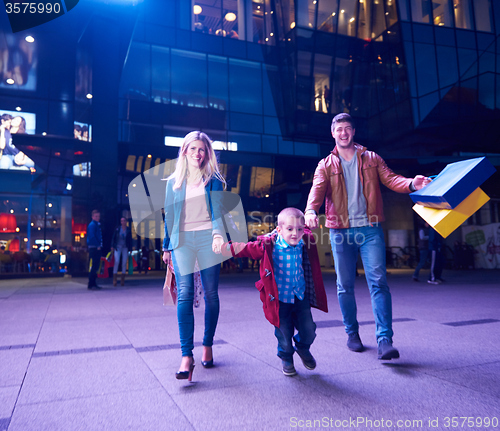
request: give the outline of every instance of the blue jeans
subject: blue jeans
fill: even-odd
[[[280,326],[275,328],[275,335],[278,340],[278,357],[287,362],[292,362],[293,355],[295,351],[292,342],[292,337],[298,351],[308,351],[316,336],[315,332],[316,326],[312,317],[310,305],[306,298],[301,301],[295,296],[295,303],[287,303],[279,302],[279,312]],[[294,329],[296,328],[298,332],[294,337]]]
[[[420,260],[416,268],[413,276],[414,278],[418,278],[420,270],[424,267],[427,261],[429,254],[429,250],[427,249],[421,249],[419,250],[420,256]]]
[[[357,310],[354,291],[357,257],[360,252],[370,293],[373,312],[375,318],[377,343],[385,337],[392,342],[392,301],[386,277],[386,255],[383,231],[378,225],[353,228],[339,229],[330,229],[330,238],[337,277],[337,292],[346,332],[350,334],[360,331],[357,319]]]
[[[191,356],[194,345],[193,339],[194,327],[193,303],[194,297],[194,267],[197,259],[200,266],[207,268],[200,271],[202,284],[205,295],[205,328],[203,342],[203,346],[212,346],[219,314],[219,307],[218,286],[220,270],[220,263],[208,266],[214,259],[212,248],[212,230],[207,230],[199,231],[181,232],[179,248],[173,250],[172,257],[178,291],[177,304],[177,312],[182,356]],[[191,268],[191,273],[186,269]]]
[[[102,255],[102,250],[99,249],[99,250],[95,247],[89,247],[88,251],[89,253],[89,260],[92,260],[92,265],[90,270],[89,275],[88,287],[92,287],[98,285],[96,284],[97,276],[97,272],[99,268],[100,264],[100,260]]]

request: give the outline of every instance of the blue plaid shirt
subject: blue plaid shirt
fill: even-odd
[[[304,273],[302,263],[302,256],[304,243],[302,239],[296,246],[290,246],[279,234],[273,249],[273,266],[275,279],[278,289],[279,301],[286,303],[294,303],[295,296],[300,300],[304,300],[305,284]]]

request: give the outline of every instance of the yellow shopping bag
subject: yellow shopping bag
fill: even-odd
[[[477,188],[454,209],[436,209],[417,204],[413,206],[414,211],[418,214],[433,228],[442,236],[445,238],[451,234],[455,230],[469,217],[482,207],[490,198],[479,188]]]

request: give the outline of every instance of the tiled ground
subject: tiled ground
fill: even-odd
[[[0,280],[0,431],[147,430],[197,430],[380,429],[388,430],[449,429],[446,418],[474,417],[474,425],[459,418],[457,429],[496,429],[479,425],[479,418],[500,418],[500,273],[496,271],[476,271],[446,272],[446,283],[437,286],[412,282],[409,270],[392,270],[389,279],[393,297],[395,344],[401,351],[401,359],[389,362],[377,361],[373,317],[364,277],[357,279],[358,316],[361,336],[367,348],[362,354],[348,351],[335,291],[335,275],[330,270],[324,273],[330,308],[328,315],[313,309],[313,315],[318,324],[317,337],[311,350],[319,363],[315,371],[308,371],[296,359],[297,377],[287,378],[281,372],[272,326],[264,319],[258,295],[254,287],[257,273],[221,274],[220,292],[221,310],[214,348],[215,368],[201,368],[201,342],[203,331],[203,306],[195,310],[195,359],[197,363],[192,384],[176,380],[174,376],[181,360],[175,308],[162,306],[162,275],[130,278],[125,287],[114,288],[105,280],[103,291],[87,291],[84,279]]]

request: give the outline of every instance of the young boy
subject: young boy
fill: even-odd
[[[242,243],[225,244],[222,248],[222,253],[227,256],[246,257],[253,259],[261,259],[260,270],[260,280],[256,282],[263,305],[264,313],[268,321],[275,326],[275,335],[278,340],[278,355],[282,360],[283,373],[287,376],[297,375],[293,361],[293,355],[296,350],[307,370],[313,370],[316,366],[316,362],[309,349],[315,337],[316,325],[312,319],[311,306],[328,313],[326,297],[315,240],[310,231],[305,229],[304,213],[295,208],[285,208],[278,216],[278,225],[275,232],[270,235],[259,237],[257,241],[246,244]],[[298,332],[294,337],[295,328]],[[296,343],[294,348],[292,339]]]

